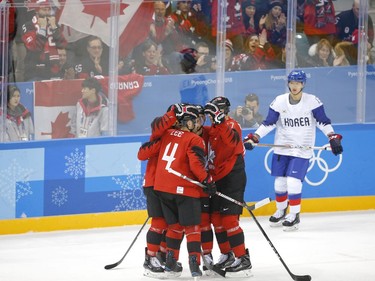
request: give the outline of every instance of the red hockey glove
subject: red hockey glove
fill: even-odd
[[[330,145],[332,152],[334,155],[338,155],[342,153],[343,152],[343,148],[341,144],[341,142],[342,136],[339,134],[333,134],[328,136]]]
[[[225,118],[225,114],[222,112],[220,110],[215,104],[211,103],[207,103],[205,106],[204,113],[209,115],[212,119],[212,122],[215,124],[220,124],[224,122]]]
[[[217,184],[213,181],[212,176],[208,175],[207,178],[201,183],[205,186],[202,188],[204,192],[211,196],[215,194],[217,190],[216,185]]]
[[[245,137],[244,142],[245,149],[249,150],[253,150],[254,148],[256,143],[259,143],[259,140],[257,136],[251,133],[249,134]]]

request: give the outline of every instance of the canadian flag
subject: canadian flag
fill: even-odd
[[[34,82],[34,110],[35,140],[49,139],[73,138],[71,124],[71,120],[75,113],[77,101],[82,97],[82,78],[75,80],[38,81]],[[108,87],[112,87],[118,89],[117,106],[117,116],[119,122],[124,123],[131,121],[135,116],[132,103],[133,98],[141,93],[144,82],[144,76],[135,73],[133,74],[118,76],[117,85],[109,85],[109,78],[105,77],[99,80],[102,86],[103,93],[108,97]]]
[[[69,138],[74,137],[70,134],[71,130],[71,118],[75,113],[77,101],[82,97],[81,88],[82,80],[60,80],[58,81],[36,81],[34,84],[34,113],[35,135],[36,140],[48,139]]]
[[[60,16],[59,23],[64,26],[66,30],[65,34],[68,41],[73,41],[83,36],[82,34],[87,34],[99,36],[106,45],[111,46],[111,5],[113,5],[110,0],[96,2],[91,0],[65,0],[64,6]],[[145,40],[148,36],[154,10],[153,7],[153,2],[140,0],[136,1],[132,0],[120,0],[118,18],[119,50],[120,56],[125,56],[136,46]],[[75,32],[81,33],[77,38]]]

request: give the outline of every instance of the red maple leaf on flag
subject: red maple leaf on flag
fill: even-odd
[[[94,6],[92,0],[81,0],[81,2],[84,7],[83,11],[82,12],[93,16],[92,22],[90,27],[92,27],[95,21],[96,17],[99,17],[103,22],[107,23],[109,16],[110,18],[111,10],[111,4],[109,3],[95,4]],[[130,5],[125,3],[120,3],[120,14],[118,15],[125,15],[124,10]]]
[[[56,118],[55,122],[51,122],[51,126],[52,132],[49,133],[45,132],[40,133],[43,135],[51,135],[52,140],[53,139],[68,138],[73,138],[74,136],[70,133],[71,127],[66,125],[70,122],[69,113],[67,112],[64,113],[60,112],[58,116]]]
[[[110,38],[110,34],[111,26],[110,21],[112,1],[106,0],[103,4],[103,1],[83,0],[60,0],[65,2],[61,11],[59,23],[63,26],[67,27],[79,32],[100,37],[107,46],[111,45],[112,38]],[[122,0],[115,4],[121,7],[118,9],[119,19],[118,27],[119,45],[119,55],[123,57],[127,56],[131,51],[148,37],[150,30],[150,25],[153,20],[152,16],[154,12],[154,1],[146,0]],[[72,42],[78,40],[73,38]]]

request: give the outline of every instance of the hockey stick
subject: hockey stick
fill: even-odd
[[[124,255],[120,260],[115,263],[107,265],[104,268],[107,270],[117,267],[118,265],[122,263],[122,262],[125,258],[132,247],[140,234],[150,218],[149,215],[147,218],[140,229],[130,245]]]
[[[215,194],[233,203],[243,207],[250,211],[261,207],[271,202],[271,198],[266,198],[250,206],[243,202],[238,201],[220,192],[216,191],[216,193]],[[201,187],[205,187],[206,186],[201,183],[202,182],[196,181],[184,175],[179,172],[174,170],[170,168],[169,167],[168,172],[173,174],[186,180]]]
[[[249,210],[250,215],[251,215],[258,227],[261,231],[264,236],[275,253],[278,257],[281,262],[293,280],[298,281],[309,281],[311,280],[311,276],[309,275],[296,275],[292,273],[282,258],[273,244],[264,230],[260,224],[251,210]]]
[[[249,206],[244,203],[239,202],[227,196],[223,198],[229,199],[230,198],[233,203],[239,203],[239,204],[247,209],[259,228],[271,247],[293,280],[298,281],[310,281],[312,276],[308,275],[304,275],[302,276],[293,274],[288,267],[284,261],[271,241],[268,237],[266,233],[259,223],[252,211],[253,210],[257,208],[256,206],[257,204],[262,202],[263,201],[268,201],[264,199],[255,204],[251,206]],[[199,186],[203,187],[204,185],[201,183],[197,181],[193,180],[186,176],[170,168],[168,171],[182,178]],[[259,207],[265,205],[265,203],[264,203],[259,206]],[[219,193],[218,195],[222,193],[217,192],[216,194]],[[268,199],[267,197],[269,203],[270,201],[269,197]]]
[[[262,147],[281,148],[287,148],[307,150],[313,149],[311,150],[331,150],[331,148],[328,144],[328,146],[309,146],[291,145],[283,145],[271,144],[257,143],[252,144],[255,146]]]

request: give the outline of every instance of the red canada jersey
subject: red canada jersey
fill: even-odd
[[[209,138],[209,127],[204,126],[202,129],[202,132],[200,136],[203,140],[205,144],[205,149],[204,153],[205,161],[205,167],[207,172],[208,170],[208,164],[207,160],[208,156]],[[202,190],[204,189],[201,189],[200,194],[201,197],[208,197],[209,195]]]
[[[170,128],[174,125],[177,119],[173,111],[169,111],[162,116],[163,117],[158,117],[153,120],[151,124],[152,133],[150,137],[150,142],[143,144],[140,148],[138,152],[138,159],[142,161],[148,160],[145,173],[143,185],[145,187],[149,187],[154,186],[154,182],[156,170],[158,152],[156,155],[152,156],[153,151],[156,151],[160,149],[160,142],[158,141],[165,131]]]
[[[208,175],[205,168],[205,156],[204,158],[205,145],[203,139],[197,135],[191,132],[174,129],[168,129],[161,138],[160,148],[155,179],[154,189],[157,190],[169,193],[198,198],[200,197],[201,188],[195,184],[174,174],[170,171],[171,169],[180,173],[194,180],[201,182],[205,180]]]
[[[231,38],[237,35],[245,33],[245,26],[243,22],[241,7],[243,0],[228,0],[227,3],[226,27],[226,34],[227,38]],[[219,0],[212,0],[212,15],[211,17],[212,25],[211,33],[213,37],[217,37],[217,18],[218,4]]]
[[[48,23],[46,30],[40,28],[38,21],[38,17],[34,16],[31,21],[28,21],[22,25],[22,39],[26,47],[27,51],[25,59],[25,79],[28,80],[37,78],[41,80],[49,80],[58,76],[59,68],[59,55],[57,51],[58,48],[66,48],[68,44],[64,36],[60,27],[53,29]]]
[[[323,1],[316,0],[309,4],[305,3],[304,10],[304,33],[307,35],[335,34],[336,33],[335,16],[335,11],[334,6],[331,0],[325,1],[323,6]],[[329,6],[329,9],[326,7]]]
[[[241,128],[237,121],[229,117],[222,124],[209,127],[206,127],[209,131],[208,164],[209,172],[212,176],[215,181],[217,181],[229,174],[233,167],[239,155],[243,155],[245,151],[242,141],[242,133]]]
[[[146,167],[145,175],[144,176],[143,187],[150,187],[154,186],[154,184],[156,169],[158,158],[158,152],[160,149],[160,139],[155,139],[157,140],[147,142],[142,145],[139,150],[137,155],[139,160],[144,161],[148,160]]]

